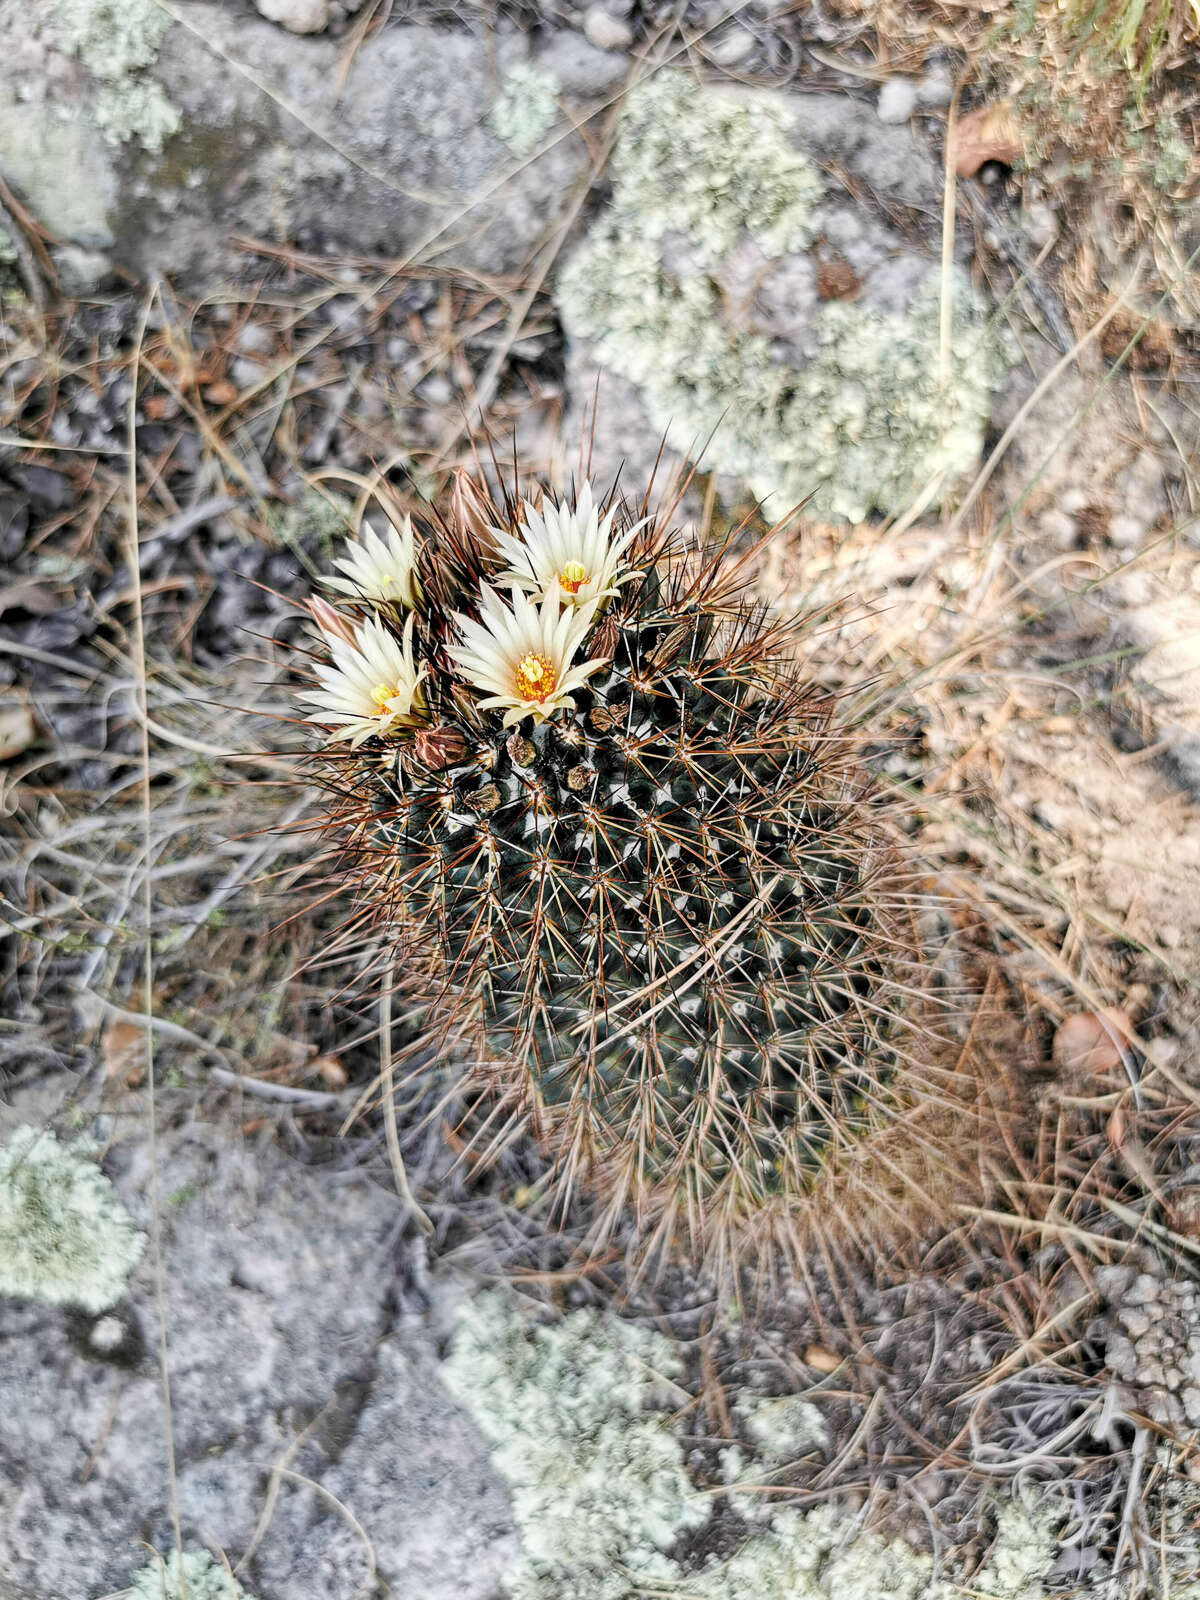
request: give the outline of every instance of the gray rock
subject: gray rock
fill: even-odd
[[[917,104],[932,109],[949,105],[953,94],[953,79],[948,70],[942,67],[936,67],[929,70],[918,83],[916,91]]]
[[[1132,1280],[1133,1272],[1129,1266],[1119,1265],[1106,1265],[1096,1268],[1093,1275],[1098,1291],[1110,1301],[1118,1301]]]
[[[1162,1281],[1150,1273],[1140,1273],[1126,1291],[1124,1297],[1127,1304],[1135,1306],[1150,1305],[1158,1300],[1163,1287]]]
[[[623,51],[628,49],[634,40],[633,28],[623,16],[619,16],[602,4],[596,4],[589,7],[584,18],[584,33],[589,42],[600,49],[611,51]]]
[[[1061,550],[1069,550],[1074,548],[1077,542],[1077,528],[1074,518],[1060,508],[1051,508],[1042,514],[1039,520],[1039,528],[1052,545]]]
[[[504,1490],[490,1472],[486,1445],[438,1382],[438,1340],[451,1287],[425,1289],[395,1196],[353,1175],[301,1167],[272,1146],[250,1149],[215,1127],[197,1124],[162,1139],[160,1177],[165,1217],[165,1308],[179,1492],[185,1544],[217,1544],[236,1561],[252,1539],[272,1463],[278,1462],[324,1489],[281,1478],[273,1518],[246,1575],[247,1590],[279,1600],[343,1600],[365,1581],[364,1545],[334,1501],[362,1525],[389,1592],[435,1600],[492,1600],[514,1547]],[[71,1597],[120,1591],[147,1559],[144,1545],[171,1547],[152,1270],[148,1258],[134,1275],[128,1296],[86,1336],[63,1314],[41,1305],[0,1300],[0,1505],[0,1591]],[[137,1221],[146,1222],[151,1160],[143,1135],[114,1146],[106,1164]]]
[[[552,37],[536,56],[536,65],[548,69],[555,77],[563,94],[592,97],[605,94],[623,80],[629,64],[622,56],[612,51],[598,49],[577,32],[563,30]]]
[[[328,26],[330,19],[330,9],[329,0],[254,0],[255,7],[262,16],[273,22],[280,24],[293,33],[302,35],[322,32]]]
[[[57,47],[50,14],[31,56],[29,8],[20,0],[0,0],[0,174],[64,242],[101,252],[140,277],[166,273],[186,288],[231,272],[240,260],[228,241],[234,232],[298,242],[317,250],[448,259],[489,270],[511,270],[524,262],[587,160],[583,139],[571,133],[510,177],[513,153],[490,131],[488,113],[506,69],[527,56],[527,42],[517,33],[489,40],[417,26],[389,26],[362,41],[338,101],[333,89],[343,44],[334,38],[295,36],[271,22],[207,0],[189,0],[182,12],[190,26],[169,26],[151,66],[140,69],[135,86],[153,85],[180,123],[155,152],[131,137],[119,143],[99,130],[100,97],[113,89]],[[266,89],[225,62],[222,53],[244,65]]]
[[[66,293],[76,296],[86,295],[96,292],[110,272],[112,263],[106,255],[100,251],[89,250],[77,245],[61,245],[51,252],[60,285]]]
[[[1151,1326],[1150,1318],[1145,1311],[1135,1307],[1127,1307],[1120,1310],[1120,1321],[1131,1338],[1137,1339],[1147,1334]]]
[[[1108,536],[1111,543],[1120,550],[1133,550],[1139,548],[1147,531],[1147,526],[1141,518],[1123,514],[1112,517],[1109,525]]]
[[[717,65],[728,68],[741,63],[754,52],[756,42],[753,35],[743,28],[731,27],[706,44],[707,53]]]
[[[879,120],[886,125],[900,125],[908,122],[916,107],[918,96],[916,87],[909,79],[889,79],[882,87],[878,96],[876,110]]]

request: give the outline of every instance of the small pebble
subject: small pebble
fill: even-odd
[[[602,5],[590,6],[584,17],[584,33],[589,42],[599,49],[608,50],[627,50],[633,42],[634,34],[632,26],[623,18],[614,15]]]
[[[296,34],[310,34],[323,31],[328,25],[330,20],[329,0],[255,0],[255,6],[261,15]]]
[[[935,68],[927,72],[916,87],[916,99],[921,106],[929,108],[939,108],[949,105],[953,94],[953,82],[949,72],[942,68]]]
[[[100,1318],[91,1328],[88,1339],[92,1347],[103,1354],[110,1354],[121,1346],[125,1338],[125,1328],[119,1317],[109,1315]]]
[[[1140,1338],[1147,1334],[1151,1326],[1150,1319],[1144,1310],[1132,1307],[1125,1307],[1120,1313],[1120,1320],[1131,1338]]]
[[[1111,519],[1108,536],[1112,544],[1120,549],[1136,549],[1141,543],[1146,529],[1141,519],[1127,515],[1118,515]]]
[[[877,101],[877,115],[880,121],[889,125],[903,124],[909,120],[916,106],[917,98],[916,88],[910,80],[897,78],[887,81],[881,89]]]
[[[1157,1302],[1162,1288],[1162,1282],[1152,1274],[1144,1273],[1138,1275],[1131,1287],[1126,1292],[1126,1302],[1132,1305],[1147,1305]]]
[[[1057,508],[1052,508],[1043,513],[1039,521],[1040,529],[1051,544],[1059,550],[1065,551],[1075,548],[1077,541],[1077,528],[1074,518],[1065,511]]]
[[[743,28],[737,28],[725,33],[707,47],[709,58],[718,65],[729,68],[734,66],[745,60],[753,51],[755,44],[754,36]]]

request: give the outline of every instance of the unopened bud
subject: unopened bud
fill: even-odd
[[[588,648],[588,653],[591,659],[604,659],[611,660],[615,650],[619,634],[619,629],[615,618],[609,614],[599,625]]]
[[[436,727],[421,727],[416,733],[414,739],[414,750],[418,760],[430,770],[440,770],[461,761],[467,750],[467,743],[462,733],[455,727],[448,725],[440,725]]]
[[[473,479],[465,468],[459,467],[454,472],[450,498],[450,513],[452,524],[457,528],[470,533],[486,555],[495,553],[492,506],[488,492]]]
[[[351,622],[327,602],[319,597],[313,597],[306,602],[306,606],[318,628],[327,638],[339,640],[353,647],[357,644],[356,632]]]

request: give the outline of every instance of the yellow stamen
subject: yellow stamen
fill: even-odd
[[[397,693],[396,687],[380,681],[371,692],[371,699],[380,715],[388,709],[388,703]]]
[[[572,595],[576,594],[587,579],[587,575],[584,565],[577,561],[567,561],[560,575],[560,583],[563,590]]]
[[[544,700],[554,691],[557,681],[557,675],[552,664],[546,656],[532,651],[524,655],[518,663],[515,676],[517,693],[523,700]]]

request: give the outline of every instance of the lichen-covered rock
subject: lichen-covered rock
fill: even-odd
[[[171,19],[154,0],[52,0],[55,27],[62,46],[85,63],[97,84],[90,109],[95,126],[114,144],[136,139],[150,151],[159,151],[165,138],[178,129],[179,114],[148,69],[152,67]]]
[[[19,1127],[0,1150],[0,1294],[74,1306],[97,1314],[119,1300],[129,1274],[142,1253],[144,1239],[86,1147],[63,1146],[50,1131]]]
[[[1044,1600],[1038,1580],[1054,1559],[1053,1517],[1031,1515],[1015,1502],[998,1508],[996,1539],[986,1565],[962,1582],[933,1578],[933,1560],[905,1544],[864,1532],[857,1520],[822,1506],[803,1514],[733,1489],[732,1500],[760,1528],[725,1559],[688,1557],[685,1537],[708,1523],[718,1500],[689,1482],[677,1431],[664,1407],[680,1397],[669,1385],[681,1374],[676,1350],[662,1335],[593,1311],[577,1311],[549,1324],[522,1314],[509,1294],[495,1291],[466,1304],[443,1374],[447,1386],[464,1402],[493,1446],[493,1462],[510,1487],[522,1551],[504,1578],[509,1600],[629,1600],[648,1591],[713,1600],[952,1600],[966,1592],[1012,1600]],[[820,1448],[828,1441],[819,1409],[801,1397],[743,1396],[734,1407],[746,1446],[723,1452],[727,1481],[769,1483],[772,1471],[805,1448]]]
[[[531,62],[515,62],[504,76],[490,114],[490,124],[494,132],[517,156],[526,157],[543,139],[558,117],[558,83],[552,71]]]
[[[1003,360],[982,305],[957,270],[950,286],[953,336],[942,351],[940,270],[933,255],[870,214],[829,195],[812,157],[828,154],[909,196],[927,169],[908,132],[889,131],[892,143],[907,142],[913,159],[901,177],[886,152],[815,99],[698,86],[682,74],[665,71],[630,94],[612,161],[613,202],[560,273],[557,298],[574,348],[577,394],[589,394],[595,366],[634,386],[646,417],[640,428],[646,442],[663,433],[675,449],[695,456],[706,443],[705,464],[744,481],[779,512],[805,499],[814,513],[843,521],[935,503],[976,463]]]
[[[218,1564],[206,1550],[187,1550],[181,1554],[173,1550],[165,1560],[155,1560],[137,1574],[128,1592],[128,1600],[254,1600],[223,1565]]]
[[[522,1543],[521,1556],[505,1580],[512,1600],[557,1600],[566,1592],[580,1600],[623,1600],[632,1582],[649,1585],[668,1580],[678,1571],[663,1554],[683,1532],[706,1521],[709,1507],[695,1495],[684,1469],[682,1449],[659,1406],[671,1398],[669,1382],[681,1372],[677,1355],[664,1337],[619,1320],[581,1310],[542,1328],[521,1317],[506,1294],[485,1294],[463,1308],[459,1331],[442,1375],[449,1389],[468,1406],[493,1448],[493,1464],[509,1484]]]
[[[232,233],[338,252],[434,257],[496,272],[518,268],[555,218],[588,157],[585,140],[564,122],[564,137],[537,159],[516,159],[508,137],[524,140],[547,111],[544,96],[515,119],[510,70],[528,64],[529,40],[516,32],[491,38],[393,22],[360,41],[339,96],[335,89],[344,42],[322,34],[298,35],[247,10],[202,0],[180,0],[177,24],[152,0],[60,0],[31,10],[24,0],[0,0],[0,174],[63,242],[107,252],[116,263],[140,276],[166,274],[185,284],[205,284],[237,267]],[[592,59],[605,57],[580,39],[568,72],[556,73],[559,91],[575,114],[595,91]],[[501,138],[490,114],[501,97]]]
[[[1113,1268],[1104,1280],[1098,1275],[1098,1286],[1109,1299],[1105,1324],[1105,1363],[1109,1371],[1136,1394],[1136,1406],[1162,1426],[1184,1431],[1200,1429],[1200,1287],[1190,1280],[1175,1281],[1147,1270],[1131,1275]]]
[[[350,1172],[306,1168],[273,1146],[195,1119],[182,1129],[160,1128],[164,1306],[184,1550],[206,1546],[237,1564],[255,1533],[271,1463],[279,1461],[320,1487],[283,1479],[263,1542],[240,1581],[249,1593],[275,1600],[345,1600],[365,1583],[368,1567],[363,1541],[337,1507],[347,1507],[370,1541],[380,1578],[394,1593],[429,1600],[490,1600],[515,1548],[503,1485],[489,1467],[487,1443],[438,1383],[442,1292],[415,1288],[403,1210],[394,1193]],[[0,1593],[81,1600],[120,1592],[148,1562],[147,1546],[167,1557],[172,1548],[153,1276],[148,1259],[134,1272],[119,1307],[96,1324],[33,1301],[0,1301]],[[140,1223],[147,1221],[152,1167],[146,1133],[127,1126],[106,1157],[118,1198]],[[154,1564],[136,1595],[160,1600]]]

